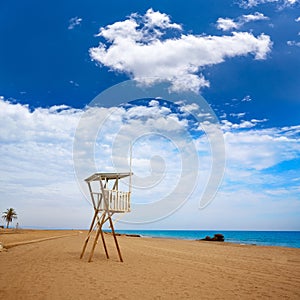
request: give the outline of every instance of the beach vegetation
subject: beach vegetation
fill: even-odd
[[[12,208],[8,208],[5,212],[3,212],[2,218],[6,221],[7,225],[6,229],[7,228],[9,227],[9,223],[10,223],[14,220],[12,219],[17,219],[17,215],[16,211]]]

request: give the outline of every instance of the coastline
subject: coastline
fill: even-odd
[[[89,249],[81,261],[79,257],[87,231],[71,230],[63,232],[67,236],[14,247],[0,253],[0,296],[8,298],[13,293],[16,299],[81,299],[101,297],[107,299],[226,299],[283,298],[296,299],[300,297],[299,279],[300,275],[300,249],[280,247],[241,245],[223,242],[202,242],[190,240],[155,238],[138,238],[121,235],[117,237],[123,255],[124,263],[119,262],[111,234],[104,235],[107,242],[110,259],[106,259],[101,242],[98,243],[92,262],[88,264],[88,257]],[[34,237],[44,238],[52,236],[62,236],[62,231],[48,230],[27,230],[23,233],[0,235],[0,240],[9,236],[24,240]]]
[[[274,247],[293,248],[300,249],[300,231],[246,231],[238,230],[240,231],[230,230],[116,230],[116,234],[121,235],[134,236],[139,236],[143,238],[173,239],[177,240],[200,241],[208,235],[212,236],[216,233],[224,234],[225,238],[224,244],[243,245],[257,246],[259,247],[263,246]],[[19,229],[0,229],[0,243],[1,241],[1,235],[12,233],[30,233],[34,239],[44,238],[45,234],[48,239],[48,233],[53,233],[53,236],[78,233],[86,233],[88,229],[62,229],[24,228]],[[292,234],[295,239],[292,243],[288,241],[275,240],[267,241],[276,234],[280,234],[284,236],[280,239],[286,239],[285,234]],[[13,239],[13,243],[22,241],[23,234],[18,236],[14,235]],[[239,233],[242,237],[232,239],[231,234]],[[244,236],[246,236],[250,234],[250,239],[245,239]],[[110,234],[110,230],[107,229],[103,231]],[[259,237],[257,241],[257,237],[252,237],[253,233]],[[261,234],[264,237],[260,237]],[[8,238],[9,242],[11,239]],[[17,241],[15,240],[17,236]]]
[[[296,248],[300,248],[300,231],[263,231],[221,230],[118,230],[118,233],[139,234],[143,237],[166,238],[189,240],[200,240],[206,237],[207,235],[212,237],[215,234],[219,233],[223,234],[225,238],[225,242],[236,244],[241,244],[261,246],[272,246],[279,247]]]

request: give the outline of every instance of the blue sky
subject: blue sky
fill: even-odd
[[[187,91],[203,96],[218,118],[223,134],[226,163],[222,184],[212,202],[203,209],[199,209],[199,195],[204,191],[212,164],[211,141],[202,134],[191,135],[199,158],[199,181],[193,193],[180,208],[157,221],[154,213],[152,223],[133,225],[134,213],[125,217],[127,223],[117,223],[119,228],[148,229],[233,229],[300,230],[299,214],[300,210],[300,148],[299,143],[300,121],[299,115],[300,101],[300,2],[296,0],[268,0],[180,1],[167,1],[45,1],[11,1],[0,5],[0,108],[1,119],[0,140],[1,145],[0,210],[13,206],[19,214],[20,226],[83,228],[89,225],[92,209],[81,190],[82,182],[74,170],[73,143],[86,107],[97,95],[126,80],[133,79],[141,84],[154,85],[162,81],[169,82],[171,91],[180,93]],[[163,179],[152,189],[135,189],[133,195],[133,203],[154,202],[171,193],[180,182],[180,167],[185,160],[177,155],[191,155],[186,149],[190,142],[183,130],[191,130],[186,111],[194,113],[203,107],[180,103],[176,113],[161,101],[150,99],[149,103],[141,102],[136,106],[119,107],[112,113],[115,104],[108,101],[94,113],[98,121],[111,115],[100,131],[91,135],[95,144],[95,157],[85,156],[86,162],[95,165],[98,170],[113,171],[113,163],[124,165],[124,158],[111,159],[116,135],[121,141],[136,138],[133,165],[136,183],[151,175],[163,174]],[[96,124],[85,122],[84,131]],[[194,162],[191,158],[186,169],[192,168]],[[195,181],[186,177],[185,185]],[[161,133],[151,137],[151,132]],[[64,217],[66,209],[70,214]]]

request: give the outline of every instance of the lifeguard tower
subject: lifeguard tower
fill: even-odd
[[[93,254],[100,235],[101,237],[106,256],[108,259],[109,257],[102,229],[103,225],[108,221],[110,226],[119,257],[120,261],[123,262],[123,260],[114,229],[112,217],[115,213],[123,213],[130,212],[131,181],[132,172],[127,173],[96,173],[85,179],[87,183],[94,210],[94,214],[89,231],[84,243],[80,258],[82,258],[85,252],[92,233],[97,228],[96,234],[89,257],[89,262],[92,260]],[[126,177],[129,177],[129,192],[119,191],[119,180]]]

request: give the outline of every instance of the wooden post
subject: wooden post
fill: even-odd
[[[91,262],[94,252],[95,248],[96,245],[101,231],[102,230],[100,226],[99,226],[94,242],[92,248],[89,258],[88,262]]]
[[[107,221],[105,220],[106,212],[104,212],[102,218],[100,226],[101,232],[100,230],[101,236],[101,237],[103,245],[107,259],[109,258],[108,252],[105,241],[102,229],[103,224]]]
[[[118,253],[120,261],[123,262],[122,255],[121,257],[121,252],[119,247],[115,233],[113,223],[110,216],[109,215],[109,220],[111,229],[113,234],[114,239]]]
[[[88,234],[83,247],[80,257],[81,260],[83,256],[87,246],[90,236],[90,234],[93,229],[96,218],[98,214],[98,211],[95,209],[94,217],[93,218]]]
[[[88,186],[90,194],[93,204],[94,209],[96,209],[96,205],[94,197],[91,186],[90,182],[88,182]]]
[[[102,241],[106,255],[107,259],[109,259],[108,251],[106,245],[103,233],[102,229],[101,231],[101,235]]]
[[[114,184],[112,189],[114,190],[118,190],[118,177],[117,177]]]

